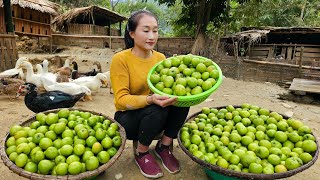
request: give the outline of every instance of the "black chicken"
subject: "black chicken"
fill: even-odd
[[[38,94],[36,85],[35,85],[31,83],[25,83],[19,87],[19,89],[18,93],[21,94],[25,94],[25,98],[24,100],[27,107],[32,111],[36,113],[48,110],[59,108],[66,108],[73,107],[77,101],[85,95],[85,93],[81,93],[76,95],[72,95],[65,93],[61,91],[51,91],[40,94]]]

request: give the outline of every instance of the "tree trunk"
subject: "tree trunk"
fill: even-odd
[[[205,32],[200,29],[198,32],[198,34],[194,43],[192,47],[191,53],[195,55],[198,55],[207,57],[209,55],[208,53],[209,47],[207,46],[207,42],[208,38]]]
[[[191,53],[195,55],[205,56],[208,57],[209,53],[208,41],[208,37],[206,34],[206,29],[209,22],[211,12],[213,3],[214,1],[199,0],[196,9],[197,7],[197,11],[196,30],[196,39],[194,43],[192,48]]]
[[[12,18],[11,7],[11,1],[9,0],[3,0],[4,12],[5,22],[6,26],[6,30],[7,32],[11,32],[13,33],[14,31]]]

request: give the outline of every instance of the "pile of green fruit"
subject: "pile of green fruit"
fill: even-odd
[[[187,96],[199,94],[212,88],[216,83],[219,77],[219,71],[213,64],[212,60],[202,57],[192,55],[191,53],[187,55],[181,55],[172,57],[164,60],[156,66],[154,73],[150,77],[150,81],[156,89],[166,94],[180,96]]]
[[[231,105],[220,109],[204,107],[198,116],[190,121],[186,122],[180,131],[179,137],[183,146],[194,156],[208,163],[239,172],[244,172],[262,174],[271,174],[284,172],[298,168],[312,160],[317,148],[315,138],[312,134],[311,129],[300,121],[292,118],[284,119],[283,116],[276,112],[271,112],[267,109],[245,103],[241,107],[236,108]]]
[[[106,163],[115,155],[122,143],[118,125],[110,120],[102,116],[95,115],[91,113],[77,110],[71,110],[64,108],[55,113],[47,113],[49,114],[40,113],[36,114],[36,120],[31,123],[29,127],[23,127],[19,125],[15,125],[10,128],[10,136],[5,143],[6,147],[6,153],[11,161],[17,166],[29,172],[47,175],[75,175],[87,171],[91,171],[96,169],[101,165]]]

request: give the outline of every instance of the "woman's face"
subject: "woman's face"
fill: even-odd
[[[144,51],[148,51],[153,49],[158,39],[158,24],[155,18],[151,16],[144,14],[140,19],[138,22],[138,24],[135,31],[130,32],[130,36],[134,39],[134,46]]]

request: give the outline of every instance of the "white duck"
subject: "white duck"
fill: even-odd
[[[48,60],[45,59],[42,64],[43,64],[43,66],[41,76],[43,76],[52,81],[52,82],[56,82],[57,78],[57,75],[50,72],[48,72],[48,67],[49,63]]]
[[[111,82],[110,75],[110,71],[106,71],[108,72],[103,72],[104,76],[105,74],[107,78],[107,84],[103,84],[102,88],[103,87],[109,87],[109,93],[112,94],[113,94]]]
[[[60,83],[54,82],[47,78],[42,76],[41,79],[42,82],[46,91],[54,91],[56,90],[61,91],[65,93],[67,93],[71,95],[75,95],[77,94],[84,93],[86,94],[85,98],[91,100],[92,100],[91,94],[91,90],[85,86],[80,85],[72,82],[64,82]]]
[[[22,57],[18,59],[14,68],[13,69],[9,69],[0,73],[0,78],[10,77],[14,77],[14,76],[18,75],[20,79],[25,79],[25,76],[21,67],[20,69],[19,66],[23,61],[27,61],[30,60],[26,57]]]
[[[102,73],[99,73],[95,76],[91,76],[81,77],[72,81],[74,83],[88,87],[90,90],[94,91],[98,91],[102,85],[102,83],[103,81],[103,84],[107,84],[108,80],[106,75]]]
[[[43,69],[41,65],[39,64],[36,65],[37,73],[38,74],[42,74]]]
[[[31,63],[27,61],[24,61],[17,67],[22,68],[22,67],[25,68],[27,71],[26,78],[26,82],[35,84],[38,88],[39,88],[43,87],[43,83],[42,83],[40,78],[41,76],[41,74],[35,74]]]

